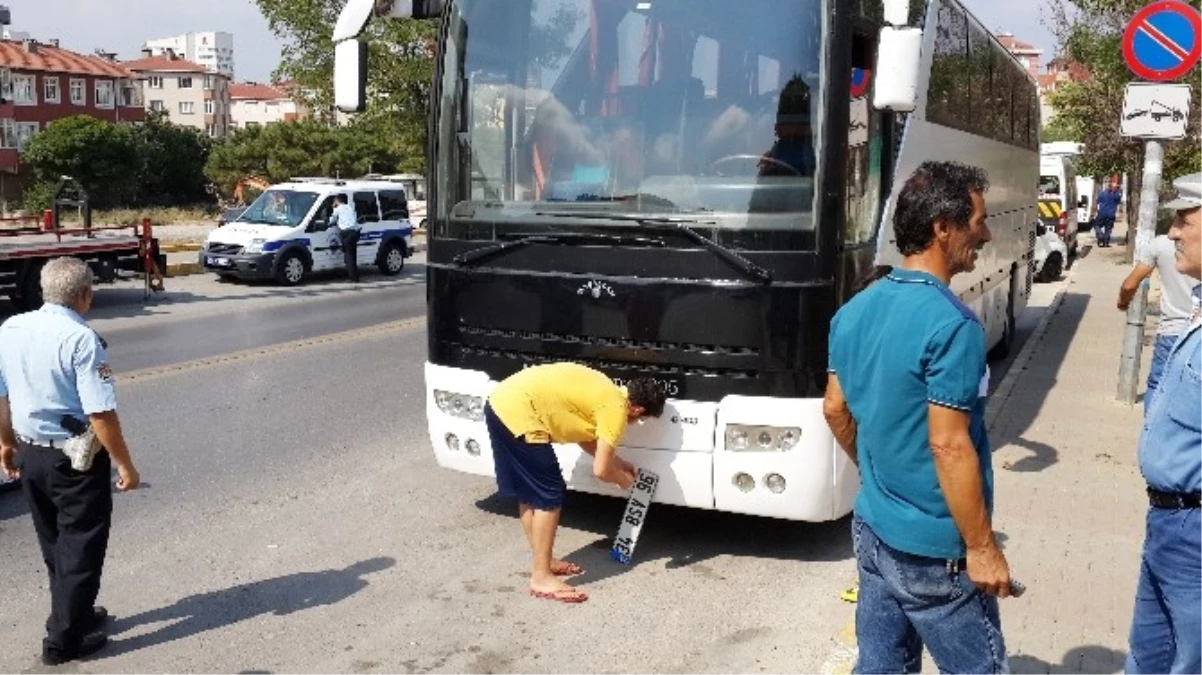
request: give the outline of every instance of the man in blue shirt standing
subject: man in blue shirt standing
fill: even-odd
[[[1096,201],[1096,212],[1094,221],[1095,235],[1099,247],[1109,247],[1111,243],[1111,233],[1113,229],[1118,208],[1122,200],[1122,194],[1118,177],[1111,177],[1109,187],[1101,192]]]
[[[1150,501],[1126,667],[1128,673],[1202,673],[1202,500],[1202,315],[1199,311],[1199,288],[1193,289],[1194,307],[1186,328],[1171,349],[1158,388],[1152,392],[1140,439],[1138,457]],[[1179,197],[1164,206],[1177,212],[1168,237],[1175,244],[1177,270],[1196,281],[1202,277],[1202,173],[1183,177],[1174,182]]]
[[[897,199],[893,223],[902,265],[857,294],[834,317],[830,332],[830,365],[824,413],[837,441],[860,469],[861,481],[852,527],[860,584],[855,620],[859,652],[856,672],[919,672],[924,643],[942,672],[998,673],[1009,669],[996,598],[1010,595],[1009,567],[991,528],[993,477],[984,417],[984,397],[988,387],[985,332],[977,317],[948,290],[953,275],[974,269],[979,250],[991,240],[983,194],[989,186],[982,170],[951,162],[926,162],[907,180]]]
[[[42,652],[42,663],[55,666],[97,652],[107,641],[103,628],[108,611],[96,605],[110,529],[112,508],[111,466],[117,464],[117,490],[135,490],[141,480],[129,453],[117,415],[113,378],[102,341],[82,319],[92,303],[92,274],[86,262],[73,258],[56,258],[43,267],[40,278],[45,305],[38,310],[15,316],[0,327],[0,469],[11,478],[20,477],[49,576],[51,605]],[[91,458],[91,465],[77,469],[64,451],[64,442],[75,434],[69,428],[88,423],[103,448]]]

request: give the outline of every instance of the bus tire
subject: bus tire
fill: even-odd
[[[1016,338],[1016,320],[1014,310],[1014,292],[1012,283],[1012,289],[1007,301],[1006,318],[1002,339],[987,353],[988,360],[1002,360],[1009,356]]]
[[[377,265],[381,273],[387,276],[394,276],[398,274],[402,271],[406,252],[404,244],[395,240],[391,240],[385,243],[379,254],[377,261]]]

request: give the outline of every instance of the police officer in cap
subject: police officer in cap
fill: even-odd
[[[1196,285],[1192,292],[1194,310],[1185,329],[1170,350],[1159,385],[1151,392],[1138,449],[1140,471],[1146,482],[1149,505],[1125,672],[1130,673],[1202,673],[1202,532],[1202,387],[1198,381],[1202,366],[1202,298]],[[1177,197],[1162,207],[1177,213],[1168,235],[1175,248],[1176,269],[1194,285],[1202,278],[1202,172],[1174,180]]]
[[[43,641],[42,662],[54,666],[94,653],[108,641],[103,629],[107,611],[95,605],[108,543],[112,512],[111,467],[117,465],[117,490],[135,490],[141,481],[129,454],[117,415],[113,379],[102,340],[81,318],[93,304],[92,273],[86,262],[72,258],[57,258],[44,265],[40,275],[45,304],[38,310],[15,316],[0,327],[0,467],[10,479],[20,476],[50,579],[51,613],[46,624],[47,636]],[[74,435],[68,428],[89,424],[104,449],[97,452],[86,470],[76,470],[63,450],[65,441]]]

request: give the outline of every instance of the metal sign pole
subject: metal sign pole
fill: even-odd
[[[1136,402],[1147,310],[1148,283],[1144,282],[1128,308],[1118,380],[1117,397],[1123,403],[1132,404]],[[1151,244],[1155,236],[1159,195],[1163,166],[1163,149],[1159,142],[1150,139],[1146,145],[1135,248],[1138,257],[1138,252]],[[1132,232],[1128,227],[1128,238]]]

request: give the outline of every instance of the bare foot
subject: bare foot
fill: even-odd
[[[573,603],[583,602],[588,599],[588,595],[552,576],[550,579],[539,581],[532,578],[530,586],[530,592],[532,596],[564,602]]]
[[[556,559],[551,562],[550,568],[553,574],[560,576],[569,576],[583,574],[585,569],[573,563]]]

